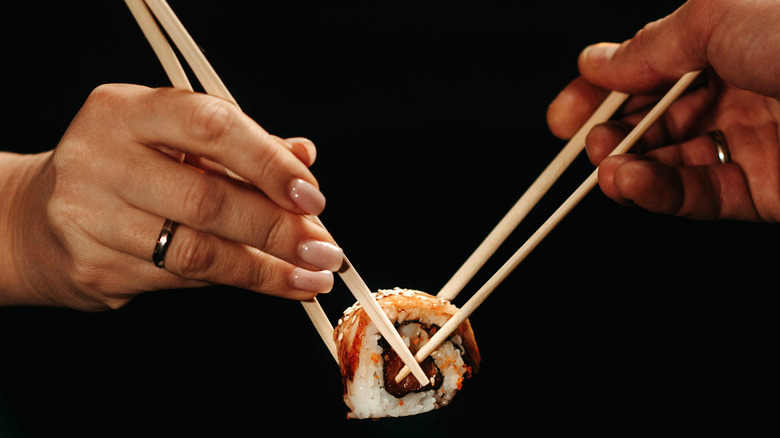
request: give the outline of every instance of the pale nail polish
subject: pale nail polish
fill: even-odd
[[[311,240],[302,243],[298,249],[299,256],[305,261],[321,269],[332,271],[336,271],[342,267],[344,255],[343,250],[337,246],[326,242]]]
[[[295,289],[318,293],[327,293],[331,291],[334,283],[334,278],[332,272],[326,270],[320,271],[310,271],[299,268],[295,268],[290,275],[290,286]]]
[[[295,178],[290,185],[289,194],[291,199],[297,207],[307,214],[316,215],[320,214],[324,210],[325,204],[325,196],[315,187],[303,179]]]

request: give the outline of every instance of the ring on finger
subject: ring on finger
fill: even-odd
[[[165,268],[165,256],[170,244],[178,224],[170,219],[166,219],[160,232],[153,251],[152,260],[156,267],[163,269]]]
[[[707,132],[707,136],[711,138],[715,146],[718,159],[721,164],[725,164],[731,162],[730,152],[728,146],[728,144],[722,131],[717,130]]]

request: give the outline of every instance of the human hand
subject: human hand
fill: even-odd
[[[762,2],[691,0],[669,16],[648,25],[624,44],[598,44],[585,49],[577,60],[581,75],[560,93],[548,109],[548,123],[555,136],[568,139],[574,133],[610,90],[624,91],[633,95],[621,111],[620,118],[595,127],[587,137],[587,151],[591,161],[599,166],[599,184],[605,194],[619,203],[637,205],[650,211],[702,219],[727,219],[780,221],[780,146],[778,126],[780,122],[780,60],[777,56],[780,46],[775,30],[780,18],[780,0]],[[657,100],[658,94],[686,72],[707,69],[705,83],[695,85],[673,105],[642,139],[638,145],[641,152],[605,158]],[[715,145],[706,132],[721,131],[727,141],[732,161],[723,165],[718,160]]]
[[[102,85],[91,94],[54,151],[40,156],[27,184],[21,186],[14,250],[21,286],[14,303],[56,305],[88,310],[121,307],[136,295],[145,291],[223,284],[294,299],[306,299],[331,289],[334,271],[340,267],[344,255],[326,231],[304,215],[321,213],[325,201],[308,167],[313,161],[317,149],[306,139],[283,140],[270,135],[230,103],[210,96],[173,89],[153,89],[130,85]],[[178,223],[165,258],[165,269],[158,268],[150,260],[165,217]],[[226,167],[248,182],[235,181],[224,175]],[[187,154],[186,164],[180,164],[183,154]]]

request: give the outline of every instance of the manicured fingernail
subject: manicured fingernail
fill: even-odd
[[[617,50],[619,46],[618,44],[610,43],[602,43],[588,46],[583,52],[586,61],[593,67],[599,67],[611,59]]]
[[[344,254],[342,249],[335,245],[326,242],[310,240],[301,244],[298,249],[299,256],[305,261],[321,269],[325,269],[331,271],[337,271],[343,265]]]
[[[290,278],[290,286],[295,289],[319,293],[327,293],[331,291],[334,283],[334,278],[332,272],[326,270],[320,271],[310,271],[299,268],[295,268],[292,272]]]
[[[289,194],[290,197],[297,207],[307,214],[316,215],[320,214],[324,210],[325,204],[325,196],[315,187],[303,179],[295,178],[290,185]]]

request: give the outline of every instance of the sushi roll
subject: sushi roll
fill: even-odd
[[[478,371],[480,356],[471,326],[468,319],[420,365],[431,380],[423,386],[412,374],[396,384],[395,377],[404,365],[395,352],[384,340],[376,327],[358,303],[345,310],[334,331],[344,391],[344,400],[350,411],[347,416],[351,418],[373,418],[415,415],[447,405],[461,388],[462,381]],[[442,327],[459,309],[447,301],[419,291],[397,288],[392,290],[381,290],[374,295],[387,316],[394,324],[413,354],[417,352],[437,330]]]

